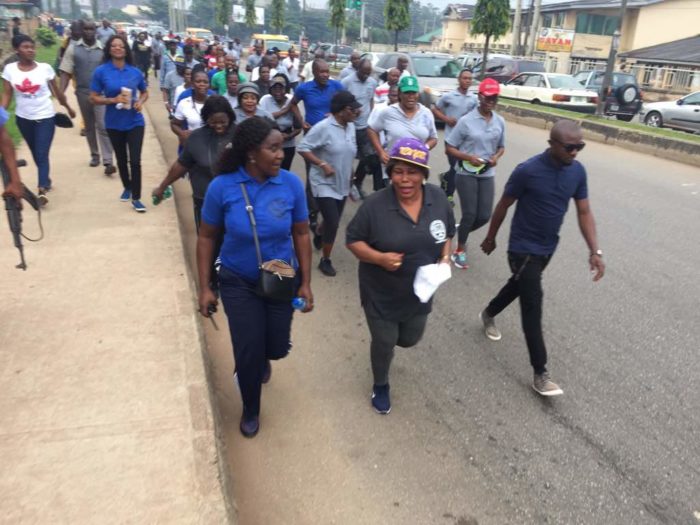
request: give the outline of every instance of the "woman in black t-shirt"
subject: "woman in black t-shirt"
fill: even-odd
[[[373,194],[365,200],[347,228],[347,246],[360,261],[359,276],[360,294],[371,337],[371,361],[374,380],[371,404],[378,413],[387,414],[391,409],[388,377],[395,346],[408,347],[416,345],[422,337],[431,307],[431,298],[422,303],[414,293],[414,280],[419,267],[439,263],[449,265],[450,241],[456,231],[452,209],[444,193],[438,186],[427,184],[429,152],[424,143],[414,138],[403,138],[396,141],[392,148],[387,165],[391,185]]]

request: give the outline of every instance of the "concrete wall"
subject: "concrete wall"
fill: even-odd
[[[634,36],[629,48],[622,49],[623,51],[642,48],[676,40],[700,34],[700,0],[666,0],[661,3],[648,6],[639,10]]]

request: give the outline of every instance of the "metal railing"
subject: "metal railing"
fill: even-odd
[[[645,89],[682,94],[700,90],[700,69],[673,68],[643,64],[634,64],[626,67],[625,71],[635,76],[640,86]]]

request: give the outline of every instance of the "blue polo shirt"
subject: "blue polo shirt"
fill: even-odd
[[[277,176],[269,178],[261,184],[247,174],[245,168],[239,168],[236,172],[221,174],[214,178],[207,190],[202,211],[202,221],[212,226],[225,228],[225,235],[220,254],[222,265],[242,277],[255,282],[259,274],[258,264],[252,230],[243,194],[239,183],[244,183],[254,210],[263,261],[278,259],[285,261],[297,268],[298,264],[293,247],[292,230],[293,224],[308,221],[308,212],[303,184],[297,176],[285,170],[281,170]]]
[[[345,90],[343,86],[339,81],[333,79],[329,79],[325,87],[321,87],[315,80],[308,81],[303,83],[296,88],[294,92],[294,99],[304,102],[305,114],[305,121],[313,126],[325,118],[330,111],[330,102],[333,96],[336,92]]]
[[[132,88],[132,102],[138,101],[138,92],[143,92],[148,89],[142,72],[137,68],[127,64],[122,69],[118,68],[110,61],[97,67],[93,74],[90,90],[109,98],[115,97],[120,94],[122,87]],[[145,122],[142,114],[133,109],[117,109],[116,104],[110,104],[106,106],[105,119],[105,128],[126,131],[139,126],[144,126]]]
[[[504,195],[518,200],[511,226],[509,245],[509,251],[522,254],[545,255],[553,255],[559,240],[559,233],[570,199],[580,200],[588,198],[586,171],[580,162],[575,161],[570,165],[558,165],[551,157],[548,150],[518,165],[511,175],[504,189]]]

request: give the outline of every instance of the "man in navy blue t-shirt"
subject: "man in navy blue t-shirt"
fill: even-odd
[[[556,396],[564,392],[552,381],[546,368],[547,356],[541,325],[543,293],[541,283],[542,273],[553,255],[559,240],[559,232],[571,198],[575,201],[579,226],[590,251],[589,262],[594,282],[603,277],[605,268],[597,241],[595,222],[589,205],[586,174],[584,167],[575,158],[585,145],[580,127],[571,120],[559,120],[552,129],[549,142],[550,148],[518,165],[508,180],[502,197],[494,211],[487,236],[480,246],[487,255],[496,249],[496,236],[510,206],[517,201],[517,207],[512,221],[508,252],[509,264],[513,275],[499,293],[479,315],[487,337],[495,342],[501,339],[501,332],[495,327],[494,318],[516,298],[520,300],[522,324],[534,374],[533,388],[542,396]]]

